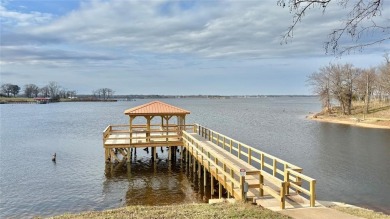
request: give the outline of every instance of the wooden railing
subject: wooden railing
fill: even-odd
[[[103,142],[108,139],[111,134],[116,134],[120,133],[127,134],[122,137],[114,137],[118,140],[123,139],[140,141],[145,140],[146,142],[150,142],[156,139],[166,138],[167,143],[170,138],[177,138],[177,141],[181,141],[182,131],[187,130],[193,130],[193,125],[177,125],[171,124],[160,126],[162,125],[150,125],[151,130],[147,131],[147,125],[142,124],[140,125],[132,125],[132,130],[130,131],[130,125],[109,125],[103,132]]]
[[[198,134],[207,140],[208,140],[241,159],[247,162],[251,165],[261,170],[263,174],[267,173],[279,179],[285,183],[285,193],[289,195],[290,189],[296,192],[302,192],[310,197],[310,206],[314,207],[316,198],[315,189],[316,180],[302,174],[303,169],[297,166],[257,149],[210,129],[195,123],[194,128],[194,132]],[[301,186],[307,183],[310,187],[306,189]]]
[[[287,189],[291,189],[297,192],[297,193],[302,192],[308,196],[310,197],[310,206],[313,207],[315,206],[316,194],[316,180],[303,174],[292,169],[286,169],[285,174],[287,179],[288,185]],[[302,180],[309,184],[309,188],[305,189],[302,185]],[[295,179],[297,180],[289,180],[291,177]]]
[[[292,164],[274,156],[240,142],[222,134],[197,124],[193,125],[179,125],[171,124],[163,126],[159,125],[150,125],[150,131],[147,130],[147,125],[132,125],[132,132],[129,125],[109,125],[103,132],[103,141],[107,140],[112,133],[120,133],[129,134],[122,137],[117,137],[114,139],[127,139],[140,141],[144,141],[149,144],[155,139],[166,138],[167,144],[170,138],[177,138],[177,141],[181,141],[187,145],[190,152],[203,157],[211,165],[215,166],[218,172],[224,175],[224,181],[228,180],[231,184],[231,190],[236,187],[243,188],[242,179],[238,180],[239,172],[236,166],[229,162],[219,158],[209,152],[204,151],[199,142],[188,134],[188,132],[194,132],[211,142],[222,148],[226,151],[256,168],[259,169],[260,185],[260,195],[265,191],[281,201],[281,207],[284,208],[284,202],[285,196],[291,191],[298,193],[303,193],[310,198],[310,206],[314,206],[316,197],[316,180],[302,174],[302,168]],[[264,178],[280,190],[280,193],[270,187],[264,185]],[[228,191],[233,194],[233,191]]]
[[[238,192],[234,192],[235,188],[239,189],[238,196],[238,200],[246,200],[246,194],[244,190],[245,176],[239,175],[241,168],[224,157],[220,157],[222,155],[213,153],[213,151],[208,151],[203,148],[201,142],[195,138],[188,134],[188,132],[183,132],[183,137],[184,145],[194,157],[196,157],[203,166],[210,168],[210,164],[218,167],[216,175],[219,173],[224,175],[220,180],[220,184],[222,184],[229,193],[235,196]],[[263,196],[264,192],[266,192],[275,198],[280,201],[280,206],[283,210],[285,206],[286,183],[279,179],[261,170],[258,170],[259,184],[258,188],[260,189],[260,196]],[[205,166],[203,158],[210,160],[214,159],[214,162],[208,162],[208,165]],[[273,184],[273,186],[264,186],[264,180],[267,180],[267,182]],[[194,151],[195,149],[196,153]]]
[[[110,125],[108,126],[107,126],[105,130],[103,132],[103,142],[105,142],[105,141],[109,136],[112,131],[112,126]]]
[[[199,161],[202,166],[207,167],[209,172],[211,173],[211,168],[215,166],[216,178],[218,178],[218,174],[222,174],[223,182],[219,183],[225,184],[225,188],[226,188],[230,194],[234,194],[234,188],[240,188],[239,196],[239,200],[243,200],[245,196],[244,189],[245,176],[240,176],[238,175],[240,171],[238,168],[226,159],[221,159],[210,151],[205,151],[200,142],[191,136],[185,131],[183,133],[183,138],[184,144],[188,151]],[[226,185],[229,183],[229,190]],[[208,162],[206,166],[204,162]],[[239,176],[239,180],[235,179]]]

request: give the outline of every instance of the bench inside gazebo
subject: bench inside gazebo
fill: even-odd
[[[191,113],[189,111],[158,101],[154,101],[124,111],[124,114],[129,116],[129,125],[110,125],[103,131],[103,139],[105,151],[105,160],[109,162],[112,161],[116,161],[120,162],[126,159],[129,163],[130,162],[133,149],[136,154],[136,148],[146,148],[151,147],[152,154],[152,158],[156,159],[157,153],[156,147],[169,147],[168,159],[171,159],[173,148],[175,151],[177,146],[183,146],[182,135],[182,131],[193,127],[193,125],[186,125],[185,121],[186,115]],[[122,159],[118,159],[118,151],[121,155]]]

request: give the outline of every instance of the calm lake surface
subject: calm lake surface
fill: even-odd
[[[123,114],[124,110],[152,100],[139,100],[131,102],[99,103],[10,104],[0,105],[1,115],[0,182],[0,218],[14,217],[18,218],[55,215],[67,212],[75,212],[106,209],[138,204],[157,205],[203,202],[203,196],[191,179],[186,175],[180,162],[172,163],[163,160],[156,165],[150,162],[149,155],[139,149],[137,158],[129,171],[125,168],[110,168],[105,165],[102,143],[102,131],[110,124],[128,124],[128,117]],[[322,123],[306,120],[305,116],[310,112],[320,111],[320,105],[318,99],[309,97],[281,97],[277,98],[243,99],[164,99],[163,101],[191,111],[186,123],[198,123],[297,165],[303,168],[307,175],[317,179],[317,199],[345,202],[390,213],[390,131],[386,130],[359,128],[336,124]],[[57,163],[51,162],[51,154],[57,152]]]

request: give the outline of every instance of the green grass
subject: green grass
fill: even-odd
[[[380,212],[376,212],[371,210],[362,208],[347,207],[335,206],[330,207],[332,208],[345,213],[356,216],[369,219],[390,219],[390,215],[386,215],[386,214]]]
[[[91,212],[87,212],[78,214],[66,214],[52,217],[56,219],[91,218],[130,218],[183,218],[200,219],[223,218],[254,218],[283,219],[290,218],[255,205],[240,203],[231,204],[227,203],[221,203],[219,204],[194,204],[180,205],[158,206],[130,206],[111,210]]]

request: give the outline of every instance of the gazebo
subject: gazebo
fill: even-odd
[[[124,114],[129,116],[130,146],[135,148],[138,146],[151,146],[153,158],[156,159],[156,147],[161,146],[166,146],[170,149],[171,146],[182,146],[181,135],[181,130],[185,129],[185,119],[186,115],[191,113],[188,111],[168,104],[160,101],[153,101],[124,111]],[[146,124],[134,124],[136,117],[140,117],[146,119]],[[171,159],[172,153],[168,153],[169,159]],[[152,123],[152,121],[156,121],[156,117],[158,122]],[[171,120],[177,120],[174,122]]]
[[[163,147],[167,146],[169,151],[168,158],[170,160],[174,150],[170,150],[172,146],[176,151],[176,146],[183,146],[182,135],[182,130],[186,130],[186,115],[191,113],[189,111],[158,101],[153,101],[124,111],[124,114],[129,116],[129,125],[111,125],[107,127],[103,133],[105,153],[105,157],[106,161],[121,161],[116,155],[117,151],[121,153],[123,158],[130,162],[132,151],[136,152],[136,148],[147,148],[151,147],[152,151],[152,158],[156,160],[157,156],[156,147]]]

